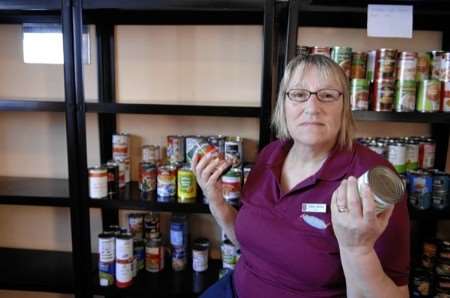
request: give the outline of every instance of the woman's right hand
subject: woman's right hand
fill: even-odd
[[[193,172],[197,179],[197,181],[209,203],[213,203],[218,204],[223,203],[222,184],[219,178],[224,171],[231,165],[231,162],[217,157],[217,154],[210,153],[202,157],[199,161],[199,155],[194,156],[192,164],[192,168]]]

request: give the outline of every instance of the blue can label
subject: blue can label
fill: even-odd
[[[409,186],[409,200],[411,205],[417,209],[421,210],[425,210],[431,208],[431,201],[433,181],[432,176],[414,173],[413,172],[408,174]]]
[[[99,282],[100,286],[104,286],[105,287],[110,286],[114,284],[115,268],[115,263],[113,262],[99,262]]]

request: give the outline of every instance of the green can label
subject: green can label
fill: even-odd
[[[178,202],[183,203],[194,203],[196,198],[196,182],[195,177],[192,171],[186,168],[183,168],[178,170]]]
[[[352,79],[351,82],[351,93],[350,91],[351,99],[351,104],[352,110],[368,110],[369,92],[369,84],[368,80],[364,79]]]
[[[435,112],[439,111],[440,105],[440,98],[441,86],[440,81],[436,80],[424,80],[419,82],[419,88],[417,96],[417,111],[422,112]]]
[[[396,85],[395,100],[395,112],[411,112],[415,110],[416,100],[416,80],[405,80],[403,81],[397,81]]]
[[[338,64],[339,64],[344,71],[348,79],[351,75],[351,71],[352,61],[351,63],[352,55],[352,48],[348,47],[333,47],[332,50],[331,54],[331,58]]]

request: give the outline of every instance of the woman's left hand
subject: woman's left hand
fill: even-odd
[[[376,241],[386,228],[393,210],[393,207],[388,208],[380,214],[376,215],[376,206],[374,200],[374,195],[365,183],[360,195],[358,190],[357,181],[354,177],[350,177],[342,181],[340,185],[333,194],[331,202],[331,216],[333,229],[338,241],[340,249],[344,249],[350,252],[358,254],[365,254],[373,250],[374,245]]]

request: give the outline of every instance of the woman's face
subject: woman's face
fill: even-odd
[[[295,143],[313,147],[322,146],[330,148],[336,143],[337,137],[341,127],[341,121],[343,106],[343,95],[339,96],[338,100],[330,102],[320,102],[316,95],[311,95],[307,101],[302,103],[291,101],[286,95],[285,102],[285,111],[288,130]],[[301,78],[298,73],[294,74],[287,91],[294,89],[305,89],[314,92],[323,89],[335,89],[343,93],[343,91],[338,81],[331,78],[325,80],[315,68],[306,71]]]

